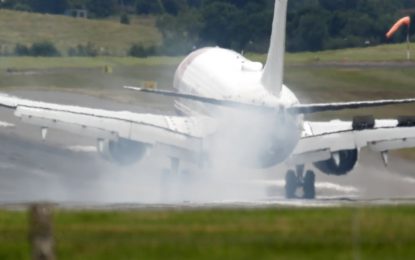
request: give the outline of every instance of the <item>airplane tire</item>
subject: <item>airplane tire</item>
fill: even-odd
[[[285,177],[285,195],[287,199],[290,199],[295,198],[295,194],[297,187],[297,179],[294,171],[292,170],[288,170]]]
[[[308,170],[305,175],[304,179],[303,188],[304,193],[303,196],[304,199],[314,199],[315,197],[315,174],[313,171],[309,170]]]

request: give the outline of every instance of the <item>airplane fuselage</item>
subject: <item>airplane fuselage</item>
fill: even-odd
[[[202,115],[214,117],[220,121],[221,126],[218,131],[218,136],[226,132],[226,141],[233,148],[228,152],[235,153],[245,151],[241,156],[235,156],[238,160],[255,167],[269,167],[282,162],[291,154],[298,142],[302,127],[302,120],[301,116],[286,113],[284,108],[300,103],[297,98],[286,86],[282,86],[279,96],[271,94],[262,84],[263,64],[249,60],[238,53],[233,51],[215,47],[217,48],[204,48],[196,51],[187,56],[178,67],[175,75],[174,86],[179,92],[193,94],[212,98],[232,100],[244,103],[263,105],[268,105],[281,108],[273,112],[255,111],[242,111],[238,109],[227,108],[186,100],[176,100],[176,107],[181,113],[193,115]]]

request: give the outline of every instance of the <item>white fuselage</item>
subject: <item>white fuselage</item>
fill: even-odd
[[[220,99],[231,100],[250,104],[267,105],[281,108],[272,113],[259,111],[240,111],[240,109],[225,108],[187,100],[176,100],[176,109],[185,114],[210,116],[217,118],[226,118],[224,123],[218,131],[224,128],[233,128],[233,136],[241,140],[234,142],[237,150],[245,149],[250,150],[250,154],[242,157],[246,162],[246,157],[257,158],[260,162],[248,163],[263,167],[272,166],[283,161],[291,154],[299,140],[302,126],[302,120],[300,116],[286,113],[285,108],[299,103],[298,99],[286,86],[282,86],[279,96],[271,94],[263,85],[261,81],[263,70],[262,63],[251,61],[233,51],[216,47],[217,48],[203,48],[192,53],[184,59],[177,69],[174,81],[174,87],[180,92]],[[224,113],[229,117],[223,117]]]

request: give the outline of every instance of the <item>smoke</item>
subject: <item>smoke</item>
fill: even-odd
[[[95,180],[89,180],[89,190],[78,191],[86,193],[83,202],[100,203],[135,203],[164,204],[188,202],[207,203],[217,203],[229,201],[260,201],[269,198],[270,187],[276,187],[273,182],[278,172],[269,175],[269,171],[256,169],[250,166],[258,163],[256,156],[262,149],[264,145],[269,145],[269,129],[275,129],[274,122],[267,117],[247,111],[225,110],[216,116],[219,130],[205,142],[209,160],[201,165],[193,162],[181,161],[178,174],[170,172],[170,159],[156,150],[150,150],[147,155],[141,162],[128,167],[124,167],[104,162],[98,163],[96,171],[100,173],[94,176]],[[78,151],[83,151],[78,146]],[[277,192],[282,194],[282,190]]]
[[[269,114],[260,114],[247,111],[233,110],[222,110],[213,115],[217,120],[219,131],[209,137],[205,146],[211,160],[201,168],[196,164],[182,161],[179,174],[172,174],[166,171],[170,166],[169,158],[155,151],[150,152],[140,163],[126,167],[103,161],[91,148],[96,140],[84,139],[63,132],[51,131],[46,142],[40,142],[40,128],[21,124],[14,118],[1,113],[1,118],[16,125],[15,129],[0,128],[0,172],[2,179],[0,186],[0,197],[2,202],[36,201],[41,200],[81,204],[141,203],[146,204],[171,204],[187,202],[191,203],[260,202],[283,198],[285,166],[261,169],[249,166],[263,147],[272,147],[272,139],[278,144],[288,144],[287,140],[274,140],[275,136],[284,136],[284,129],[293,129],[282,125],[283,120]],[[364,155],[358,168],[352,173],[344,177],[318,176],[317,186],[318,198],[349,197],[369,198],[409,196],[415,196],[413,177],[403,177],[395,173],[402,172],[410,176],[414,164],[391,160],[391,170],[382,169],[380,158]],[[70,98],[74,100],[81,99],[85,102],[97,105],[103,101],[74,94]],[[57,96],[63,95],[58,91]]]

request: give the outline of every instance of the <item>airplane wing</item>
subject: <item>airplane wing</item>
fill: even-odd
[[[351,121],[342,121],[338,120],[327,122],[305,122],[302,137],[293,154],[287,162],[288,164],[299,165],[318,162],[330,159],[337,152],[349,150],[358,150],[364,147],[368,147],[371,150],[382,154],[385,164],[387,164],[387,152],[391,150],[415,147],[415,117],[401,117],[397,119],[385,120],[375,120],[371,117],[358,117]]]
[[[209,118],[197,117],[184,117],[134,113],[126,111],[112,111],[97,109],[40,102],[23,99],[7,95],[0,95],[0,107],[3,107],[14,110],[14,114],[26,123],[40,126],[42,129],[42,136],[45,137],[47,128],[59,129],[76,134],[93,137],[98,139],[115,141],[119,139],[126,139],[150,145],[156,145],[160,144],[181,149],[192,150],[200,149],[201,141],[213,128],[212,122]]]

